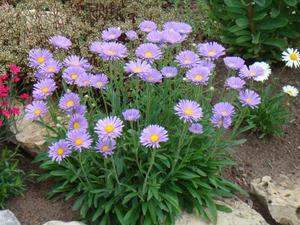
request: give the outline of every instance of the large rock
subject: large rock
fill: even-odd
[[[20,223],[15,216],[10,210],[0,210],[0,225],[21,225]]]
[[[268,176],[266,176],[260,179],[256,179],[251,182],[252,190],[253,192],[261,201],[268,209],[271,215],[275,221],[283,225],[300,225],[300,180],[295,181],[284,175],[280,175],[276,180]]]
[[[268,224],[263,218],[261,215],[251,208],[245,203],[239,200],[229,199],[224,201],[224,203],[232,209],[231,213],[218,212],[218,220],[217,225],[268,225]],[[208,223],[203,220],[198,216],[194,214],[190,214],[184,213],[182,215],[177,221],[175,225],[212,225],[212,223]]]
[[[74,221],[70,222],[56,221],[50,221],[42,225],[86,225],[80,222]]]

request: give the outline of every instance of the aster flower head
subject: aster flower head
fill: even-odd
[[[79,105],[74,106],[76,107],[71,108],[67,111],[65,111],[66,114],[72,116],[76,114],[83,115],[87,112],[87,109],[85,105],[83,105],[79,104]]]
[[[170,22],[166,22],[163,26],[163,29],[167,31],[175,31],[180,33],[181,34],[188,34],[192,32],[192,28],[189,24],[181,22],[173,21],[168,21]]]
[[[88,127],[88,123],[85,117],[81,114],[73,114],[70,118],[68,126],[70,130],[79,130],[81,129],[86,130]]]
[[[157,29],[157,26],[155,22],[151,21],[144,21],[139,24],[139,29],[144,32],[148,32],[147,33]]]
[[[222,115],[213,114],[212,118],[211,119],[212,124],[217,128],[222,128],[222,127],[226,129],[227,129],[231,126],[232,122],[232,118],[228,116],[226,117],[220,116]]]
[[[45,49],[31,49],[29,53],[29,65],[32,67],[38,67],[40,66],[50,59],[54,58],[53,57],[52,53],[49,50]]]
[[[239,90],[243,88],[245,87],[243,86],[247,83],[244,80],[238,77],[231,77],[227,78],[225,82],[225,86],[230,89]]]
[[[138,39],[138,35],[135,31],[131,30],[130,30],[125,33],[125,34],[128,39],[132,41]]]
[[[113,154],[116,147],[116,142],[115,140],[107,139],[100,139],[97,144],[96,147],[97,147],[97,151],[99,151],[104,157],[111,156]]]
[[[198,47],[199,54],[204,57],[206,57],[212,59],[216,59],[223,55],[225,55],[225,48],[221,45],[216,42],[206,42],[208,43],[203,43],[198,45],[197,47]]]
[[[97,42],[92,42],[89,47],[89,50],[94,53],[100,54],[102,50],[102,46],[103,42],[95,41]]]
[[[53,36],[49,38],[49,42],[55,46],[56,48],[69,49],[71,47],[72,43],[69,39],[61,35],[56,35],[54,36]]]
[[[210,70],[210,72],[214,69],[216,65],[214,64],[215,63],[209,60],[207,60],[203,59],[205,60],[200,60],[198,63],[199,66],[206,67]]]
[[[125,72],[130,74],[130,76],[134,74],[141,74],[149,72],[152,69],[150,64],[146,61],[143,61],[139,59],[135,60],[132,60],[125,64],[124,68],[125,70]]]
[[[90,147],[92,143],[92,140],[90,135],[86,130],[80,129],[78,130],[72,130],[68,132],[67,133],[67,138],[68,146],[73,149],[81,151]]]
[[[152,43],[160,43],[163,39],[163,35],[161,31],[154,30],[148,33],[146,38],[147,40],[148,41]]]
[[[240,91],[239,98],[239,99],[243,106],[244,106],[248,105],[249,107],[254,108],[259,107],[257,106],[261,103],[261,99],[260,97],[256,92],[252,90],[247,89],[243,91]]]
[[[161,73],[157,70],[155,69],[151,69],[149,72],[141,74],[139,74],[139,77],[143,80],[149,83],[160,83],[162,82],[162,78],[163,78]]]
[[[245,65],[240,69],[239,76],[242,78],[254,78],[260,76],[262,76],[264,71],[259,65],[255,65],[253,64],[248,67]]]
[[[97,74],[91,77],[91,86],[92,86],[99,89],[105,89],[108,82],[108,77],[104,74]]]
[[[52,161],[55,161],[60,162],[65,158],[71,154],[71,150],[68,147],[68,142],[66,140],[60,139],[60,140],[52,144],[49,148],[48,154]]]
[[[48,60],[40,66],[39,73],[43,74],[46,77],[50,78],[54,76],[55,74],[59,73],[59,72],[61,68],[61,63],[59,61],[52,59],[50,59]]]
[[[192,123],[189,127],[188,129],[191,133],[196,134],[202,134],[203,132],[203,126],[199,123]]]
[[[115,116],[110,116],[99,120],[98,121],[95,128],[95,131],[99,137],[99,138],[104,139],[114,139],[119,137],[122,135],[123,125],[124,127],[122,120]]]
[[[283,86],[283,88],[282,88],[284,93],[286,93],[291,96],[294,97],[295,97],[299,94],[299,90],[295,87],[290,85],[285,85],[287,86]]]
[[[160,147],[160,143],[168,141],[168,133],[165,128],[162,127],[158,125],[150,125],[148,126],[142,130],[140,138],[140,142],[143,146],[153,148],[158,148]]]
[[[56,84],[54,80],[49,78],[44,79],[38,81],[38,82],[34,84],[33,89],[33,98],[41,100],[41,99],[45,99],[53,94],[53,93],[56,89],[57,88]]]
[[[140,111],[137,109],[131,108],[133,109],[127,109],[122,112],[122,114],[125,120],[130,121],[137,121],[141,116]]]
[[[29,120],[35,120],[44,117],[48,110],[46,103],[44,101],[36,100],[38,101],[33,101],[31,104],[27,105],[25,109],[26,117]]]
[[[190,50],[187,50],[179,52],[177,56],[176,57],[176,61],[181,67],[185,68],[189,68],[193,67],[198,63],[200,59],[199,56],[192,51]]]
[[[296,49],[291,48],[287,48],[282,54],[282,61],[286,63],[286,66],[293,68],[294,67],[296,68],[300,66],[300,54],[298,50]]]
[[[173,44],[177,44],[183,42],[185,38],[185,36],[181,35],[179,32],[170,30],[166,30],[162,32],[162,40],[166,43]]]
[[[67,93],[62,96],[59,101],[59,106],[62,110],[67,111],[73,110],[80,105],[80,98],[78,94],[70,92],[71,93]]]
[[[64,71],[62,76],[65,81],[69,84],[74,84],[77,79],[80,79],[78,78],[86,75],[86,71],[81,67],[76,66],[72,66],[67,68]]]
[[[165,66],[167,67],[163,67],[161,70],[162,75],[167,78],[169,78],[176,77],[176,76],[178,72],[177,68],[175,67],[170,66]]]
[[[186,99],[183,99],[179,101],[174,108],[175,110],[175,114],[179,116],[179,118],[185,121],[186,122],[190,122],[197,121],[201,119],[203,115],[202,109],[199,104],[195,101],[190,100]]]
[[[262,69],[262,73],[260,75],[253,78],[256,81],[263,82],[268,79],[272,71],[271,70],[270,65],[264,62],[255,62],[252,66],[259,67]]]
[[[223,60],[226,66],[231,69],[236,70],[241,69],[245,64],[245,60],[240,57],[230,56],[226,57]]]
[[[127,48],[123,44],[115,42],[106,42],[101,44],[101,50],[100,55],[104,61],[111,60],[115,60],[123,58],[127,56]]]
[[[102,32],[101,36],[104,41],[110,41],[118,39],[121,35],[122,33],[121,29],[117,27],[110,27],[103,31]]]
[[[85,73],[83,74],[82,75],[78,77],[79,78],[75,80],[75,84],[80,87],[87,87],[91,86],[91,82],[92,74]]]
[[[142,59],[151,61],[160,59],[160,58],[162,54],[161,50],[157,45],[150,43],[144,43],[146,44],[142,44],[136,49],[135,53],[137,57]]]
[[[206,84],[208,83],[210,71],[207,67],[197,66],[187,71],[186,76],[187,79],[193,83],[197,85]]]
[[[231,104],[227,102],[221,102],[216,104],[215,104],[213,108],[213,113],[217,115],[218,116],[225,117],[229,116],[230,117],[235,114],[234,106]]]
[[[75,55],[69,55],[71,56],[67,56],[64,60],[64,65],[67,67],[81,67],[86,70],[90,70],[92,67],[92,66],[88,61],[88,60],[79,56]]]

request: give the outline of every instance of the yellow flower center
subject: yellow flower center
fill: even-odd
[[[184,110],[185,114],[189,116],[191,116],[193,114],[193,110],[189,108],[188,108]]]
[[[103,145],[102,147],[102,151],[104,151],[105,152],[109,150],[109,146],[107,145]]]
[[[218,123],[218,125],[221,125],[219,126],[223,125],[223,121],[221,120],[219,120]]]
[[[39,109],[35,109],[34,112],[35,115],[40,115],[42,111]]]
[[[256,72],[255,71],[251,71],[250,74],[250,76],[255,76],[256,74]]]
[[[78,75],[74,73],[75,74],[71,74],[71,79],[77,79],[78,77]]]
[[[228,113],[225,111],[223,111],[220,113],[224,116],[228,116]]]
[[[114,130],[114,126],[112,125],[109,125],[105,126],[104,130],[109,133],[113,132]]]
[[[41,64],[45,62],[45,58],[41,56],[36,59],[37,61],[37,62]]]
[[[60,156],[64,154],[64,149],[62,148],[58,148],[57,150],[57,154]]]
[[[214,50],[210,50],[209,52],[208,50],[208,55],[211,56],[212,56],[216,55],[216,51]]]
[[[184,62],[184,64],[190,64],[192,61],[189,59],[185,59]]]
[[[153,57],[153,53],[149,51],[146,51],[144,54],[145,57],[150,58],[148,57]]]
[[[97,84],[97,86],[101,87],[103,84],[101,81],[99,81],[95,84]]]
[[[83,144],[83,140],[80,138],[76,138],[78,139],[74,139],[76,140],[74,141],[77,146],[82,145]]]
[[[286,92],[290,95],[293,95],[295,92],[293,90],[289,90]]]
[[[110,49],[105,52],[109,55],[113,55],[117,52],[113,49]]]
[[[252,99],[250,98],[246,98],[246,102],[251,103],[252,101]]]
[[[42,92],[44,93],[48,93],[49,91],[48,87],[44,87],[43,89],[42,87]]]
[[[79,128],[81,127],[79,122],[74,122],[73,124],[73,128],[77,130],[77,129],[81,129]]]
[[[66,103],[66,105],[68,108],[74,106],[74,104],[75,104],[73,100],[68,100]]]
[[[50,66],[47,70],[49,71],[47,72],[55,72],[56,71],[55,68],[51,67]]]
[[[150,135],[150,141],[153,142],[157,142],[159,140],[159,136],[157,134],[154,134]]]
[[[198,74],[193,78],[197,81],[201,81],[203,78],[204,77],[200,74]]]
[[[298,60],[298,55],[295,53],[291,53],[290,55],[290,59],[295,61]]]
[[[137,67],[133,69],[133,71],[134,73],[138,73],[142,71],[141,67]]]

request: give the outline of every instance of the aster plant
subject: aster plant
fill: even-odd
[[[187,49],[182,42],[188,38],[191,28],[188,24],[174,21],[165,23],[161,28],[152,21],[143,21],[136,31],[127,31],[125,43],[120,42],[123,31],[118,28],[109,28],[101,33],[101,39],[90,44],[90,50],[99,60],[100,64],[94,65],[86,59],[73,55],[61,58],[69,50],[64,48],[56,49],[65,53],[57,56],[44,49],[31,50],[29,57],[29,65],[38,71],[32,103],[26,107],[26,117],[43,125],[51,130],[47,139],[49,146],[49,152],[40,154],[36,159],[45,171],[40,180],[54,178],[58,184],[50,191],[50,197],[59,196],[76,199],[73,208],[80,211],[81,218],[89,224],[155,225],[166,224],[174,224],[182,209],[197,212],[202,218],[217,223],[217,210],[229,210],[215,201],[221,197],[229,197],[238,191],[243,191],[239,187],[221,176],[222,168],[234,164],[226,151],[245,140],[236,140],[244,120],[251,110],[259,109],[262,100],[255,88],[256,77],[265,75],[265,70],[259,64],[247,65],[242,58],[229,56],[224,62],[228,68],[228,76],[216,73],[216,61],[222,61],[226,51],[222,45],[214,42],[202,43]],[[40,68],[45,64],[56,60],[60,72],[54,71],[52,76],[46,76]],[[42,119],[46,113],[50,114],[55,125],[45,124]],[[171,32],[176,32],[173,40],[170,36]],[[63,87],[62,91],[58,92],[55,87]],[[224,82],[220,89],[220,81]]]

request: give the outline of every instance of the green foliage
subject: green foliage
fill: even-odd
[[[21,195],[25,188],[24,179],[24,175],[25,175],[24,171],[19,168],[19,161],[17,158],[21,157],[20,156],[15,149],[15,151],[13,151],[9,149],[5,148],[0,150],[0,209],[4,209],[6,205],[7,200],[11,197]]]
[[[222,26],[222,34],[221,38],[224,43],[230,44],[231,48],[230,51],[241,55],[246,58],[257,59],[261,59],[265,58],[279,60],[283,49],[287,48],[288,43],[299,38],[300,34],[300,29],[298,25],[300,21],[300,0],[285,0],[281,1],[263,0],[224,0],[207,0],[208,3],[211,9],[211,14]]]

